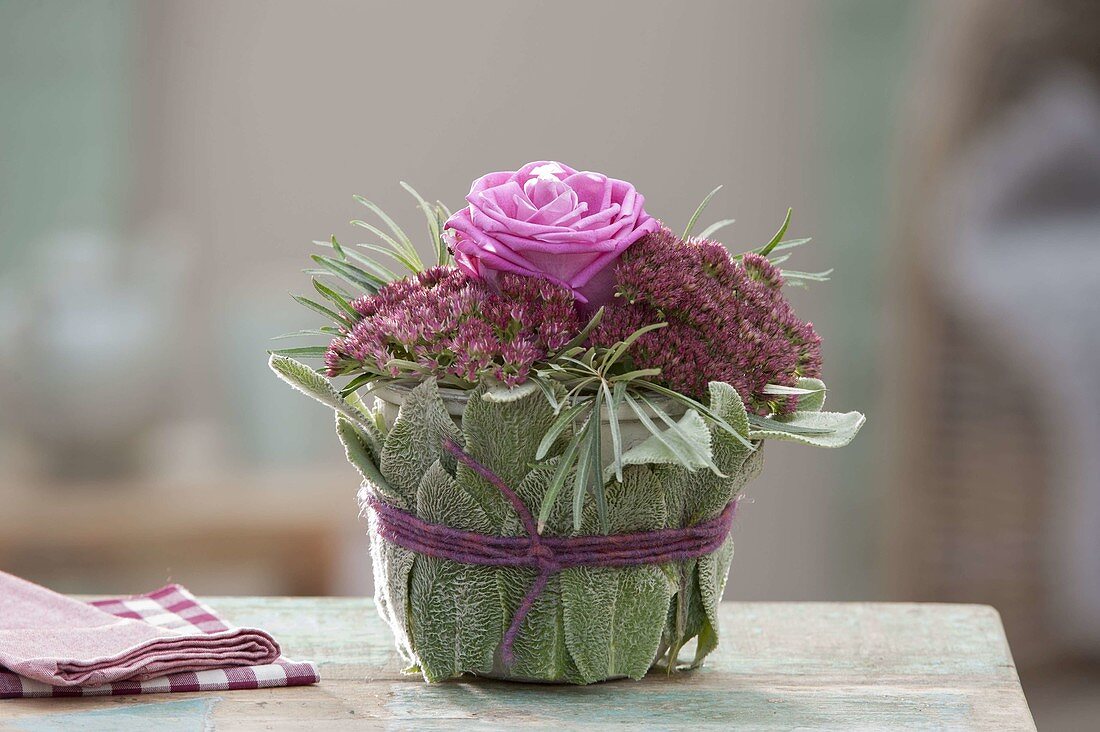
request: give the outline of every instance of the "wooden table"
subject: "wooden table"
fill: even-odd
[[[427,686],[418,676],[403,676],[388,631],[367,599],[215,598],[208,601],[234,624],[264,627],[280,640],[288,657],[319,662],[323,681],[317,686],[268,690],[105,698],[0,701],[0,728],[38,731],[70,729],[154,730],[379,728],[425,730],[453,727],[492,729],[532,728],[599,729],[614,725],[643,725],[648,729],[715,727],[757,730],[802,728],[841,729],[937,729],[1034,730],[1034,726],[997,613],[990,607],[973,605],[826,603],[724,603],[721,620],[723,644],[701,670],[670,678],[655,672],[641,682],[619,681],[583,687],[523,685],[472,679]]]

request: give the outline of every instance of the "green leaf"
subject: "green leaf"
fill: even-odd
[[[613,461],[612,468],[615,479],[621,482],[623,478],[622,470],[623,444],[618,414],[618,409],[621,404],[626,391],[626,384],[616,384],[613,393],[606,382],[601,382],[601,388],[606,404],[610,434],[612,439],[612,447]]]
[[[865,416],[857,412],[842,413],[814,411],[804,412],[798,411],[780,421],[776,420],[764,420],[765,427],[756,427],[749,435],[754,439],[769,439],[796,442],[813,446],[835,448],[844,446],[850,443],[865,422]]]
[[[587,339],[591,333],[598,325],[602,319],[605,309],[602,305],[579,333],[562,347],[556,355],[559,356],[569,351],[582,345]]]
[[[543,591],[538,596],[528,611],[512,646],[513,664],[502,671],[514,678],[579,684],[584,681],[566,646],[563,610],[559,575],[552,575]],[[497,583],[506,622],[510,621],[537,576],[537,570],[526,568],[502,568],[497,571]]]
[[[798,379],[796,383],[798,387],[806,390],[809,393],[799,398],[797,411],[821,411],[826,400],[827,388],[824,382],[818,379],[814,378],[803,377]]]
[[[766,257],[769,254],[779,245],[790,224],[793,209],[789,207],[783,223],[771,240],[763,247],[759,250],[759,254]]]
[[[378,378],[377,375],[370,373],[365,373],[357,376],[340,389],[340,395],[346,399],[360,388]]]
[[[309,347],[301,347],[273,350],[269,352],[274,355],[299,358],[323,358],[328,350],[325,346],[311,346]]]
[[[409,258],[399,250],[396,246],[389,248],[369,243],[363,242],[356,245],[357,246],[378,253],[383,254],[396,261],[411,272],[413,274],[419,273],[421,270],[417,268],[417,264],[415,260]],[[381,237],[385,237],[388,241],[393,242],[382,231],[367,223],[359,220],[353,220],[352,224],[365,228]]]
[[[566,643],[584,682],[590,682],[616,676],[639,679],[648,671],[656,656],[674,587],[661,567],[651,565],[618,569],[582,567],[568,569],[560,572]],[[616,534],[655,530],[668,525],[663,486],[648,468],[634,466],[625,471],[624,480],[606,486],[610,531]],[[594,534],[598,520],[590,500],[585,511],[584,532]]]
[[[372,490],[387,503],[406,510],[413,507],[408,501],[392,488],[382,475],[377,465],[384,437],[374,429],[370,431],[353,423],[345,417],[337,414],[336,428],[348,461],[355,467]]]
[[[723,546],[715,552],[700,558],[697,566],[700,595],[704,609],[716,635],[719,628],[719,605],[723,596],[734,551],[732,536],[728,536]],[[697,656],[697,661],[702,658]]]
[[[346,249],[339,245],[334,235],[330,241],[317,240],[312,243],[316,245],[334,248],[344,260],[352,259],[361,264],[369,270],[383,282],[391,282],[399,278],[394,272],[374,259],[351,249]],[[383,253],[390,254],[384,249]]]
[[[592,463],[590,455],[592,450],[592,441],[590,433],[592,429],[599,430],[599,424],[594,425],[591,416],[582,430],[582,442],[576,471],[574,479],[573,506],[574,531],[579,531],[581,526],[583,506],[587,490],[588,478]]]
[[[535,460],[543,460],[548,454],[553,446],[564,431],[573,425],[576,420],[582,417],[584,412],[592,408],[592,400],[583,400],[561,413],[554,421],[543,436],[539,443],[534,456]]]
[[[410,665],[416,661],[409,620],[409,580],[416,555],[412,552],[382,539],[378,534],[372,518],[372,532],[370,546],[373,574],[375,581],[375,603],[379,613],[392,630],[399,653]]]
[[[514,663],[506,672],[515,677],[575,683],[584,682],[566,647],[559,575],[553,575],[527,614],[513,645]],[[535,579],[538,571],[527,568],[500,568],[497,573],[498,586],[506,624],[510,621]],[[556,472],[559,458],[555,457],[535,466],[515,488],[518,497],[529,507],[540,505]],[[558,500],[548,520],[547,530],[554,535],[567,535],[571,527],[570,508],[567,501]],[[524,535],[525,531],[518,516],[514,514],[498,532],[503,535]]]
[[[370,210],[383,221],[393,234],[395,238],[384,237],[407,258],[417,266],[416,271],[423,271],[425,268],[409,237],[380,207],[361,196],[355,196],[355,199]]]
[[[706,240],[710,238],[716,232],[736,222],[734,219],[723,219],[712,224],[705,229],[700,233],[698,238]]]
[[[509,486],[517,485],[530,470],[530,466],[541,458],[536,457],[540,441],[556,420],[553,410],[537,389],[526,390],[520,398],[509,401],[488,400],[482,397],[491,391],[489,384],[483,384],[472,392],[463,415],[462,427],[466,437],[466,451],[473,459],[493,471]],[[541,457],[556,455],[561,448],[552,448]],[[495,497],[500,495],[498,489],[487,486],[488,492]]]
[[[357,321],[360,317],[357,311],[352,307],[347,299],[339,293],[314,278],[312,281],[314,287],[317,292],[330,301],[349,316],[352,321]]]
[[[293,299],[300,304],[329,319],[337,323],[342,326],[351,327],[351,322],[345,317],[340,315],[324,306],[317,303],[302,296],[292,295]]]
[[[426,680],[439,681],[468,672],[487,673],[493,670],[495,652],[501,640],[505,620],[498,592],[496,568],[465,564],[417,554],[410,579],[410,604],[415,613],[412,634],[415,651]],[[424,474],[417,491],[416,512],[424,520],[478,533],[493,533],[494,521],[482,512],[479,504],[436,460]]]
[[[651,368],[649,369],[639,369],[610,377],[609,381],[616,384],[621,383],[625,384],[629,382],[642,379],[653,376],[659,376],[661,372],[661,368]]]
[[[833,268],[820,272],[814,273],[782,269],[782,276],[788,280],[801,280],[819,282],[825,282],[829,280],[829,276],[834,272]]]
[[[438,460],[444,459],[443,439],[449,437],[459,443],[463,443],[463,437],[452,420],[439,395],[435,379],[429,378],[406,394],[395,422],[387,434],[382,448],[379,466],[383,475],[394,489],[411,503],[416,500],[415,496],[422,477],[430,466]]]
[[[683,415],[677,426],[676,432],[671,429],[661,432],[661,437],[654,435],[627,451],[622,457],[623,465],[667,464],[680,465],[690,471],[714,466],[711,454],[710,433],[702,417],[694,410],[690,410]]]
[[[806,395],[812,393],[812,390],[802,388],[776,384],[766,384],[762,389],[763,394],[782,395]]]
[[[446,248],[441,237],[442,229],[435,209],[424,199],[420,195],[412,186],[403,181],[399,184],[417,200],[418,204],[426,219],[431,239],[437,260],[436,264],[440,266],[447,264],[448,258]]]
[[[554,474],[540,505],[537,530],[541,534],[546,527],[561,490],[574,464],[583,433],[578,430],[569,441],[557,464]]]
[[[718,410],[714,410],[698,401],[660,385],[644,380],[638,380],[636,385],[667,397],[699,412],[710,421],[750,449],[754,448],[748,438],[748,426],[746,421],[743,430],[736,429],[725,419],[721,415]],[[710,382],[713,395],[713,385],[720,382]]]
[[[528,390],[521,398],[510,401],[491,401],[482,397],[492,389],[487,383],[481,385],[471,393],[463,415],[462,427],[466,437],[466,452],[475,460],[495,473],[507,485],[513,488],[522,481],[536,461],[535,456],[540,440],[555,421],[553,409],[537,389]],[[502,521],[514,511],[498,490],[465,464],[457,467],[458,478],[489,515],[500,516]],[[548,453],[549,457],[555,455],[562,448],[554,447]]]
[[[772,249],[772,253],[779,251],[796,248],[807,244],[811,242],[813,238],[802,238],[798,239],[786,240],[775,245]],[[774,264],[776,260],[772,260]]]
[[[602,466],[602,402],[598,395],[594,399],[590,431],[591,446],[589,450],[589,458],[591,462],[588,471],[588,489],[593,498],[596,508],[599,521],[599,532],[605,534],[609,532],[608,511],[605,493]]]
[[[646,445],[650,439],[656,439],[658,447],[649,446],[645,452],[663,449],[662,455],[672,459],[669,461],[681,465],[690,470],[700,467],[695,449],[685,443],[674,434],[657,426],[634,397],[628,393],[624,397],[626,402],[632,409],[639,420],[652,436],[639,446]],[[709,444],[709,434],[703,424],[703,431]],[[646,453],[635,453],[631,460],[640,459],[636,456]],[[631,450],[624,457],[624,461],[628,460]]]
[[[359,287],[371,294],[375,293],[388,283],[384,279],[369,273],[351,264],[328,257],[314,254],[310,258],[323,268],[351,284]]]
[[[319,336],[331,338],[334,335],[338,335],[319,329],[313,329],[309,330],[302,330],[273,337],[271,340],[282,340],[303,337],[315,337]]]
[[[644,676],[654,661],[661,641],[662,622],[666,615],[672,593],[667,577],[660,567],[650,565],[618,569],[595,567],[577,567],[561,571],[560,578],[566,644],[585,684],[622,675],[637,680]]]
[[[719,185],[710,192],[701,202],[689,220],[687,225],[681,238],[685,240],[689,238],[694,227],[699,217],[716,193],[721,190],[723,186]]]
[[[605,355],[603,362],[603,369],[605,370],[615,364],[630,347],[642,336],[652,331],[667,327],[667,322],[655,323],[640,328],[632,333],[623,340],[613,346]]]
[[[833,431],[828,427],[810,426],[786,423],[777,418],[765,417],[750,413],[749,418],[750,427],[755,431],[764,430],[773,430],[785,432],[790,434],[809,435],[823,435]]]
[[[496,382],[487,383],[487,389],[482,393],[481,398],[487,401],[499,403],[505,403],[518,401],[529,396],[540,388],[530,380],[514,387],[510,387],[502,383]]]
[[[297,390],[334,409],[360,427],[369,432],[373,427],[366,419],[362,413],[355,409],[343,399],[329,381],[309,367],[288,357],[272,354],[269,359],[269,367],[283,380]]]
[[[714,463],[711,455],[710,434],[706,429],[705,421],[695,412],[698,419],[694,420],[695,432],[690,432],[675,421],[662,409],[660,405],[644,397],[644,395],[639,395],[640,400],[647,407],[665,424],[671,434],[695,456],[702,466],[709,468],[712,472],[720,477],[726,477]],[[697,427],[702,427],[705,437],[697,431]],[[689,420],[685,412],[684,419]]]
[[[563,406],[558,399],[554,389],[554,384],[546,379],[541,371],[530,376],[530,382],[535,384],[543,394],[547,401],[557,414]]]

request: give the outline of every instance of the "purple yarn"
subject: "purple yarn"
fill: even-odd
[[[712,553],[721,547],[731,527],[737,500],[730,501],[718,516],[692,526],[626,534],[561,537],[544,537],[539,534],[534,517],[520,498],[500,477],[465,453],[457,443],[447,437],[442,444],[457,460],[476,472],[501,492],[518,513],[527,536],[495,536],[465,531],[425,521],[412,514],[387,504],[372,493],[366,494],[366,503],[373,512],[378,533],[385,540],[417,553],[471,565],[536,568],[539,574],[517,609],[501,643],[501,658],[507,666],[513,662],[512,647],[524,619],[554,573],[569,567],[621,567],[654,564],[697,558]]]

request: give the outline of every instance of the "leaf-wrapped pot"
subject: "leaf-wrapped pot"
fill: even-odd
[[[412,551],[384,538],[372,499],[428,522],[487,536],[514,537],[526,535],[522,518],[496,486],[443,446],[458,444],[467,458],[498,476],[534,514],[539,511],[568,434],[541,461],[535,458],[537,447],[556,417],[544,394],[534,389],[517,398],[497,399],[483,387],[471,393],[460,420],[454,420],[432,379],[407,393],[393,424],[338,410],[337,428],[350,460],[364,476],[361,500],[370,525],[377,608],[394,633],[399,653],[430,682],[469,673],[511,680],[584,684],[614,678],[640,678],[655,665],[677,668],[681,648],[693,638],[698,642],[691,665],[697,665],[719,644],[718,609],[734,547],[728,535],[717,550],[697,558],[625,567],[571,566],[554,572],[521,618],[508,655],[501,652],[505,634],[540,573],[536,568],[470,564]],[[611,535],[695,526],[718,517],[761,467],[761,453],[722,430],[710,428],[692,411],[680,423],[701,436],[720,472],[682,468],[656,444],[647,441],[626,452],[621,483],[611,473],[604,478]],[[564,537],[600,534],[594,501],[586,497],[579,531],[574,530],[572,497],[562,494],[555,501],[542,535]],[[741,401],[733,387],[717,382],[710,385],[710,408],[748,440],[750,427]]]

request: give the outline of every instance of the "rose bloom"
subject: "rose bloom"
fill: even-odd
[[[613,266],[621,253],[641,237],[658,229],[658,222],[643,211],[644,198],[629,183],[591,172],[579,172],[558,162],[530,162],[517,171],[489,173],[475,181],[467,198],[469,206],[453,215],[444,226],[457,265],[473,277],[495,282],[499,272],[511,272],[519,275],[540,277],[571,290],[578,301],[595,306],[609,302],[614,292]]]

